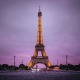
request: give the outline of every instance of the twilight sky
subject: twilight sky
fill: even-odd
[[[68,63],[75,64],[79,64],[80,62],[80,0],[0,0],[0,64],[6,64],[13,65],[13,59],[15,54],[16,58],[16,63],[17,67],[23,60],[23,62],[26,66],[30,60],[32,55],[33,55],[35,48],[37,38],[38,20],[38,14],[39,6],[41,6],[42,16],[43,38],[43,40],[45,47],[46,53],[49,57],[49,59],[51,62],[51,63],[56,65],[57,64],[57,60],[59,61],[58,63],[61,64],[65,64],[65,55],[68,55]],[[40,53],[39,54],[40,56]]]

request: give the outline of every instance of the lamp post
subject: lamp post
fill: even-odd
[[[14,63],[13,70],[15,70],[15,55],[14,58]]]
[[[66,65],[68,65],[68,61],[67,58],[68,60],[68,55],[66,55]]]
[[[57,61],[57,67],[58,65],[58,59]]]

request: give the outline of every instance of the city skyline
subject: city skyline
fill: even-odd
[[[38,21],[38,14],[39,6],[41,7],[42,15],[42,28],[43,38],[43,42],[45,46],[45,50],[47,55],[49,56],[49,60],[50,60],[52,64],[56,65],[57,64],[57,60],[59,61],[58,63],[61,64],[66,64],[66,55],[68,55],[68,62],[71,64],[80,64],[80,26],[80,1],[78,0],[43,0],[33,0],[16,0],[12,1],[8,0],[7,1],[3,0],[4,1],[0,1],[0,64],[6,64],[13,65],[14,63],[14,56],[16,56],[15,60],[16,60],[15,66],[21,64],[22,60],[25,65],[30,61],[31,57],[34,53],[36,43],[37,39]]]

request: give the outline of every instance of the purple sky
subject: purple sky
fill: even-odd
[[[57,58],[59,60],[59,64],[65,64],[65,55],[68,55],[68,62],[72,64],[79,64],[80,62],[80,0],[0,0],[0,64],[6,64],[13,65],[13,57],[15,54],[16,58],[16,65],[18,66],[22,61],[23,59],[23,62],[26,66],[30,60],[32,55],[33,55],[35,48],[37,38],[38,20],[38,14],[39,6],[41,6],[42,16],[43,34],[43,40],[45,47],[46,53],[49,57],[50,60],[53,65],[53,62],[56,66],[57,62]],[[40,56],[40,53],[39,54]]]

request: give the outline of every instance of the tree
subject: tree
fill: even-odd
[[[21,70],[25,69],[25,65],[24,64],[20,64],[19,67]]]
[[[2,64],[2,70],[9,70],[9,68],[8,64]]]

